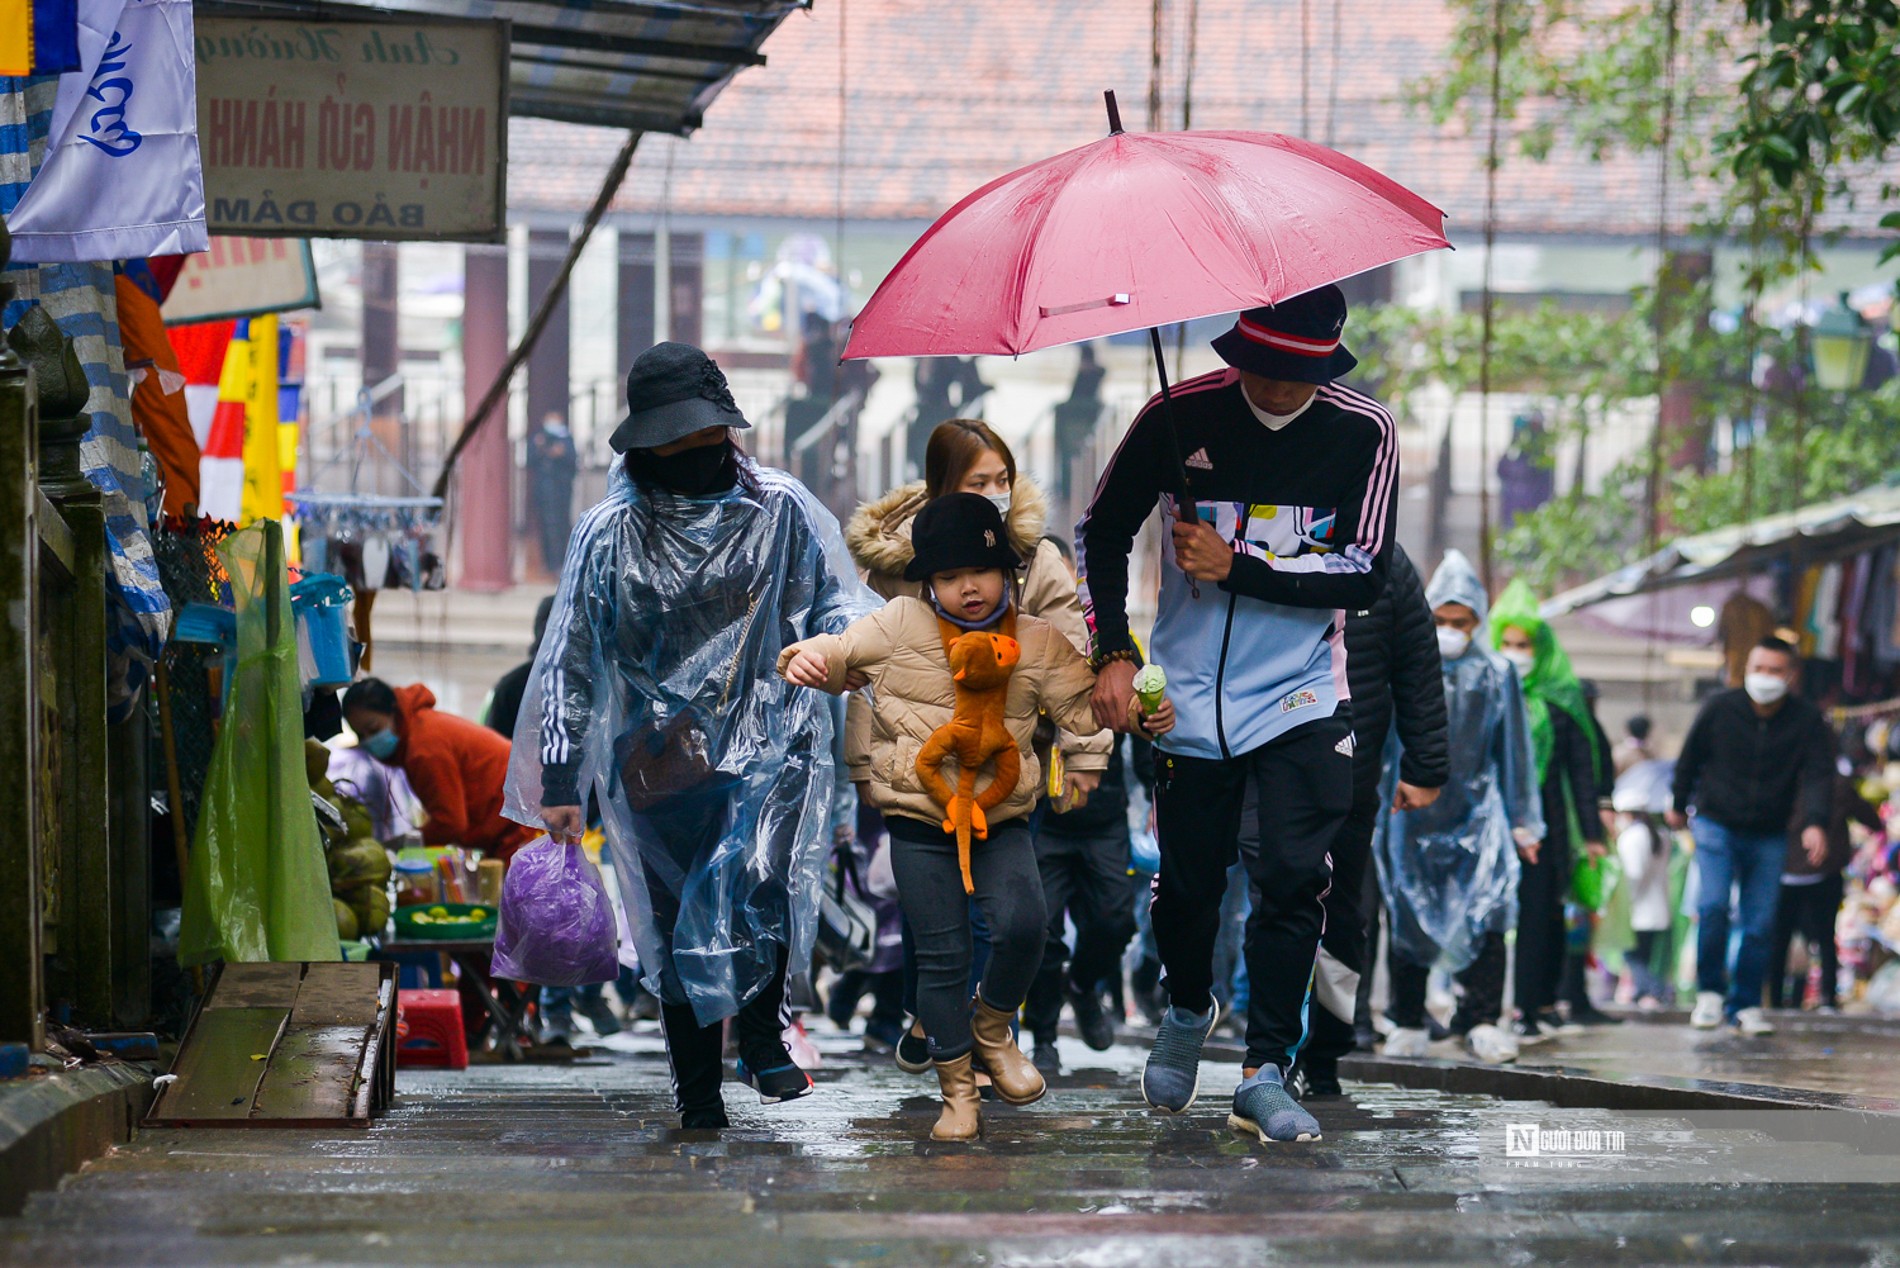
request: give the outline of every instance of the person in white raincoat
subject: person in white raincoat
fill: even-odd
[[[722,1022],[735,1016],[741,1074],[768,1104],[807,1095],[811,1079],[792,1062],[782,1040],[786,973],[801,971],[811,955],[834,794],[833,719],[824,697],[790,688],[774,672],[781,647],[818,634],[836,633],[878,603],[856,578],[834,518],[790,475],[753,464],[733,443],[731,431],[748,427],[716,365],[697,348],[664,342],[640,356],[627,377],[630,414],[611,438],[622,459],[605,498],[587,514],[570,543],[548,633],[534,665],[515,734],[506,813],[562,839],[578,839],[591,799],[603,822],[646,984],[660,998],[677,1106],[687,1129],[727,1126],[721,1091]]]

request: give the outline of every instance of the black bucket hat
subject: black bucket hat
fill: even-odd
[[[721,426],[745,430],[750,427],[734,400],[723,372],[701,349],[683,343],[663,341],[639,355],[628,372],[626,387],[629,412],[611,435],[610,444],[616,452],[659,447],[708,427]]]
[[[1215,351],[1230,366],[1275,380],[1324,384],[1346,375],[1358,364],[1356,358],[1342,345],[1341,336],[1348,309],[1341,289],[1331,284],[1272,305],[1241,312],[1234,327],[1211,342]]]
[[[948,494],[926,503],[913,519],[910,532],[914,554],[903,575],[907,581],[922,581],[938,573],[964,568],[984,568],[1015,569],[1021,560],[1009,541],[1001,513],[987,498],[973,493],[959,492]]]

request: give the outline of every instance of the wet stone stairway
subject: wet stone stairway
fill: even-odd
[[[1320,1146],[1271,1149],[1232,1133],[1224,1123],[1234,1072],[1209,1064],[1194,1111],[1173,1119],[1140,1108],[1137,1047],[1095,1054],[1065,1040],[1072,1067],[1042,1104],[1023,1110],[986,1107],[986,1140],[970,1146],[929,1143],[933,1086],[831,1040],[817,1095],[793,1106],[761,1107],[744,1087],[727,1085],[735,1126],[721,1135],[675,1131],[657,1042],[643,1034],[590,1063],[401,1074],[395,1109],[368,1130],[150,1130],[0,1225],[0,1262],[11,1264],[641,1263],[743,1265],[991,1263],[1121,1265],[1585,1260],[1641,1262],[1891,1263],[1900,1252],[1900,1157],[1816,1132],[1781,1132],[1758,1116],[1617,1114],[1355,1084],[1344,1101],[1315,1103],[1327,1133]],[[1507,1158],[1509,1124],[1625,1133],[1623,1153],[1569,1158]]]

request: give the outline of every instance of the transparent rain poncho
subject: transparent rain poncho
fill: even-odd
[[[775,672],[781,648],[814,634],[836,633],[879,602],[858,580],[834,517],[789,475],[742,460],[749,482],[708,498],[684,498],[638,486],[617,466],[607,496],[585,516],[571,540],[548,630],[531,672],[515,733],[505,814],[540,826],[542,804],[598,804],[644,979],[665,1002],[692,1005],[702,1025],[732,1015],[768,981],[782,948],[791,972],[800,971],[811,953],[835,792],[832,711],[826,695],[786,684]]]
[[[1515,924],[1519,863],[1511,830],[1520,827],[1541,841],[1544,831],[1530,735],[1523,700],[1512,665],[1493,652],[1481,627],[1465,654],[1444,664],[1451,776],[1436,801],[1421,811],[1383,811],[1374,849],[1396,952],[1414,964],[1443,963],[1454,972],[1470,965],[1485,934],[1505,931]],[[1426,590],[1427,604],[1463,603],[1483,620],[1488,606],[1484,589],[1466,557],[1449,550]],[[1397,780],[1397,761],[1387,762],[1382,799],[1389,808]]]

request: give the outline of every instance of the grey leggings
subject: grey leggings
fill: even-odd
[[[933,1060],[950,1060],[971,1050],[969,979],[972,954],[969,901],[964,892],[954,836],[920,821],[894,815],[886,819],[900,901],[914,938],[918,976],[917,1010],[924,1027]],[[1021,1006],[1042,959],[1046,919],[1038,866],[1025,819],[990,824],[988,839],[972,842],[972,875],[976,888],[975,899],[991,931],[992,950],[979,991],[986,1004],[1012,1013]]]

